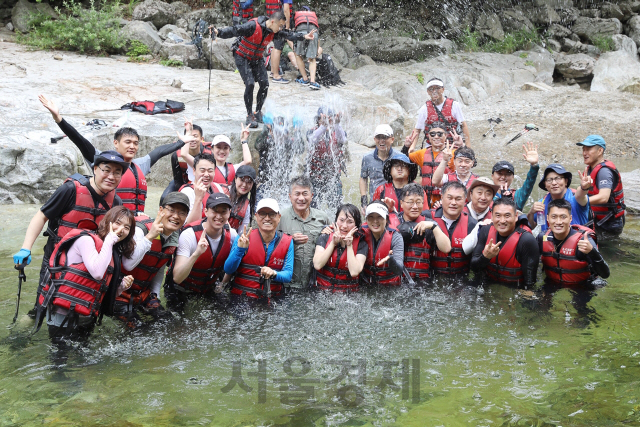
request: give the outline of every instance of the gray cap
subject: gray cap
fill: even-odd
[[[190,207],[189,199],[186,194],[179,192],[171,192],[165,196],[162,202],[163,206],[167,205],[180,204],[184,205],[188,210]]]

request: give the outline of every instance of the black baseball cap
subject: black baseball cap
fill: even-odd
[[[230,209],[232,206],[232,204],[229,198],[226,194],[222,193],[212,193],[214,194],[210,194],[207,200],[206,204],[206,208],[213,208],[219,205],[224,204],[228,205]]]
[[[507,170],[512,173],[516,173],[514,167],[510,162],[506,161],[499,161],[493,166],[492,173],[502,170]]]
[[[248,165],[242,165],[237,169],[236,173],[236,177],[240,178],[245,177],[250,177],[255,183],[257,176],[255,169],[252,166]]]
[[[184,205],[189,211],[190,206],[189,199],[186,194],[179,192],[171,192],[165,196],[162,202],[163,206],[167,205],[180,204]]]
[[[567,189],[570,185],[572,180],[572,173],[567,171],[562,165],[558,164],[551,164],[547,166],[544,172],[544,175],[539,183],[539,187],[543,190],[547,191],[545,181],[547,176],[550,172],[554,172],[559,175],[563,175],[567,180]]]
[[[103,163],[115,163],[121,165],[123,169],[123,173],[128,169],[130,164],[126,162],[121,154],[114,150],[110,150],[108,151],[104,151],[94,156],[94,161],[93,163],[95,167]]]

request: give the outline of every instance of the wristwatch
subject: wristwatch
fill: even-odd
[[[243,140],[242,139],[241,144],[246,144],[249,142],[247,140]]]

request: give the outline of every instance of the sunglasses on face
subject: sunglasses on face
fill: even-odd
[[[437,137],[435,136],[442,137],[444,134],[444,132],[431,132],[428,134],[432,137]]]

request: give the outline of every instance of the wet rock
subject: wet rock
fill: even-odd
[[[534,4],[539,7],[544,6],[549,6],[555,9],[560,9],[569,8],[573,6],[573,1],[571,0],[534,0]]]
[[[552,87],[541,82],[529,82],[524,84],[521,88],[521,90],[526,90],[543,91],[547,92],[553,89]]]
[[[562,45],[557,41],[552,39],[548,39],[550,40],[547,40],[547,44],[550,49],[556,52],[557,52],[561,51],[562,47]]]
[[[633,56],[637,55],[637,50],[638,48],[635,42],[630,37],[620,34],[618,34],[611,37],[615,45],[615,49],[613,50],[620,51],[624,51]]]
[[[622,50],[614,52],[608,52],[602,55],[596,63],[593,72],[593,78],[590,90],[594,92],[611,92],[620,90],[619,88],[631,83],[633,77],[640,78],[640,63],[637,57],[633,57]]]
[[[527,51],[519,51],[514,53],[514,55],[520,57],[521,54],[525,54],[524,63],[525,65],[530,64],[536,69],[537,74],[535,78],[535,81],[544,83],[550,86],[553,82],[553,75],[555,67],[555,61],[549,51],[540,47],[535,50]]]
[[[484,35],[492,39],[500,41],[504,39],[504,31],[501,24],[500,20],[496,13],[482,13],[478,18],[475,25],[475,29]]]
[[[530,31],[535,29],[535,25],[528,19],[520,8],[514,8],[510,9],[503,10],[499,15],[500,21],[504,31],[509,32],[513,32],[524,29]]]
[[[48,3],[31,3],[26,0],[19,0],[14,6],[11,12],[11,22],[14,28],[18,31],[25,33],[31,31],[28,25],[32,17],[32,15],[40,13],[55,19],[59,16]]]
[[[560,21],[562,25],[570,25],[574,23],[581,15],[579,9],[575,8],[567,8],[557,11],[560,17]]]
[[[619,91],[624,92],[632,93],[638,95],[640,95],[640,78],[636,77],[634,77],[626,83],[622,84],[618,89]]]
[[[159,0],[145,0],[144,2],[137,5],[134,10],[132,16],[133,20],[152,22],[156,28],[160,28],[168,24],[174,24],[178,17],[178,13],[172,5]]]
[[[178,16],[184,15],[190,13],[192,10],[190,6],[183,2],[179,1],[175,1],[170,3],[174,10]]]
[[[5,26],[8,31],[13,31],[14,29],[13,23],[9,22]]]
[[[155,54],[159,52],[163,43],[162,39],[160,38],[150,22],[138,21],[130,21],[126,26],[121,29],[121,35],[126,39],[130,41],[132,40],[136,40],[144,44]]]
[[[553,24],[547,29],[546,34],[547,36],[553,38],[561,40],[562,39],[569,37],[571,35],[571,31],[565,27],[558,24]]]
[[[568,38],[564,38],[562,42],[562,51],[565,52],[576,52],[577,50],[577,45],[582,43],[578,42],[580,41],[575,41]]]
[[[385,37],[374,33],[370,33],[360,41],[357,46],[360,51],[377,61],[392,63],[406,61],[410,59],[422,60],[436,56],[446,54],[451,47],[451,42],[447,41],[433,40],[420,41],[406,37]]]
[[[181,88],[183,83],[180,79],[173,79],[171,86],[177,88]]]
[[[640,168],[630,172],[625,173],[621,173],[621,176],[623,184],[625,199],[625,203],[630,211],[637,213],[640,213]]]
[[[363,54],[359,54],[349,60],[349,62],[346,67],[354,70],[368,65],[375,65],[375,61],[370,57],[366,55]]]
[[[621,21],[623,20],[625,16],[618,4],[606,3],[601,6],[601,14],[602,18],[613,18],[617,19]]]
[[[625,34],[631,38],[636,44],[636,45],[640,47],[640,15],[636,15],[638,16],[634,16],[627,21],[625,30]]]
[[[546,26],[555,23],[561,22],[561,18],[552,6],[546,5],[542,6],[524,9],[527,16],[534,24]]]
[[[181,38],[185,41],[190,41],[191,39],[190,35],[187,31],[172,24],[164,25],[158,32],[158,36],[159,35],[161,39],[166,40],[171,32],[172,33]]]
[[[62,60],[63,58],[63,56],[61,54],[57,54],[52,57],[56,60]]]
[[[583,9],[581,10],[580,11],[580,15],[584,17],[593,18],[599,18],[601,17],[601,13],[600,9]]]
[[[586,54],[578,53],[579,54],[560,55],[556,58],[555,69],[566,78],[582,79],[582,80],[591,78],[595,65],[595,60]]]
[[[188,45],[183,43],[176,43],[164,42],[158,54],[165,59],[171,59],[180,61],[187,66],[191,61],[198,59],[198,52],[196,46],[192,45]]]
[[[620,34],[622,31],[622,23],[617,19],[613,18],[609,19],[579,17],[571,28],[573,32],[583,38],[594,41],[594,38],[609,36],[616,34]]]

